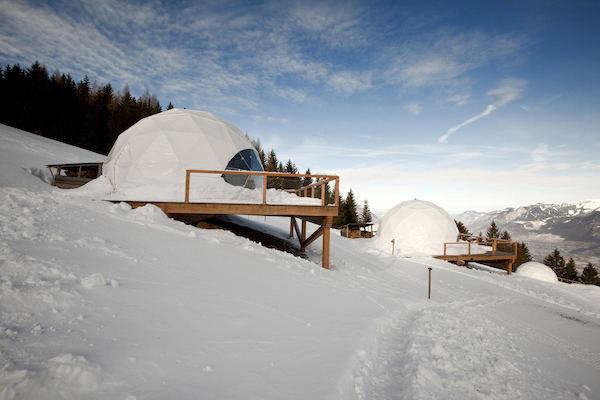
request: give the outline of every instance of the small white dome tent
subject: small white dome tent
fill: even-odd
[[[263,170],[258,154],[252,145],[237,127],[208,112],[179,109],[173,109],[144,118],[120,134],[103,165],[103,175],[107,177],[115,190],[126,184],[164,183],[185,182],[185,173],[186,169],[223,170],[227,169],[261,171]],[[242,176],[243,182],[229,182],[236,184],[246,185],[247,176]]]
[[[528,277],[547,282],[554,283],[559,283],[556,273],[549,267],[543,264],[538,262],[530,261],[523,264],[519,266],[515,272],[516,275]]]
[[[394,240],[396,249],[401,253],[425,253],[430,255],[443,254],[443,242],[456,242],[459,234],[456,224],[444,209],[428,201],[419,200],[415,199],[398,204],[387,212],[383,218],[377,234],[379,240],[385,243]]]

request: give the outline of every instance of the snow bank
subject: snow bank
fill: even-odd
[[[549,267],[541,263],[531,261],[520,265],[515,272],[516,275],[532,278],[543,281],[553,283],[559,283],[556,273]]]

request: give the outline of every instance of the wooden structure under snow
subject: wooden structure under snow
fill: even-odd
[[[339,177],[328,175],[314,175],[245,171],[221,171],[199,170],[186,170],[186,179],[185,199],[181,202],[133,201],[123,201],[135,208],[148,204],[152,204],[160,208],[169,217],[188,223],[196,223],[203,219],[215,215],[232,214],[249,215],[282,216],[291,218],[291,224],[290,235],[296,232],[301,251],[305,251],[306,247],[317,239],[322,236],[323,243],[322,264],[323,268],[329,269],[330,231],[333,221],[333,217],[338,215]],[[261,204],[209,203],[190,202],[190,174],[216,174],[225,177],[229,175],[255,176],[262,181],[262,187],[263,195]],[[267,178],[311,178],[318,181],[298,189],[288,189],[284,191],[303,197],[321,198],[321,205],[268,204],[267,199]],[[325,193],[325,185],[334,181],[334,204],[326,204]],[[317,230],[307,237],[307,222],[313,223],[319,226]],[[297,220],[301,220],[301,227],[298,226]]]
[[[55,185],[60,188],[65,189],[77,188],[100,176],[102,173],[102,162],[97,162],[93,163],[79,163],[63,164],[47,165],[47,167],[50,171],[54,180]]]

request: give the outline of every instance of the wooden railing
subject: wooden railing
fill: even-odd
[[[484,238],[479,236],[463,234],[459,234],[460,240],[465,240],[468,244],[468,254],[466,255],[471,255],[471,244],[490,246],[492,247],[492,255],[496,256],[495,255],[498,250],[498,243],[501,246],[506,246],[511,245],[513,251],[505,251],[507,253],[514,253],[515,258],[517,254],[517,250],[518,242],[515,242],[503,239],[496,239]],[[466,243],[456,242],[448,242],[444,244],[444,256],[448,255],[447,254],[447,245],[463,245]],[[504,251],[502,247],[500,251]]]
[[[580,284],[587,285],[592,283],[588,283],[572,280],[568,279],[559,277],[557,277],[560,282],[562,282],[572,284]]]
[[[339,200],[339,177],[331,175],[294,174],[271,172],[243,171],[242,170],[230,171],[200,170],[186,170],[185,202],[189,203],[190,183],[190,178],[191,174],[204,174],[262,176],[263,181],[262,188],[262,204],[267,205],[267,177],[294,178],[306,178],[317,179],[317,182],[298,189],[277,189],[295,194],[301,197],[307,197],[307,189],[311,189],[311,197],[315,199],[316,188],[320,186],[320,197],[322,206],[327,205],[325,195],[326,194],[325,185],[335,180],[334,197],[334,204],[337,208]]]

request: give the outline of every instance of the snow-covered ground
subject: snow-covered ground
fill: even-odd
[[[222,230],[202,230],[168,219],[159,209],[149,206],[137,209],[79,196],[48,186],[44,164],[99,160],[103,157],[0,125],[0,399],[520,399],[600,399],[600,287],[542,282],[530,278],[462,268],[431,258],[402,258],[373,247],[369,239],[351,240],[332,234],[331,271],[320,268],[320,239],[310,246],[307,260],[264,247]],[[243,217],[246,223],[285,238],[290,227],[287,218]],[[429,267],[432,271],[431,299],[427,299]]]

